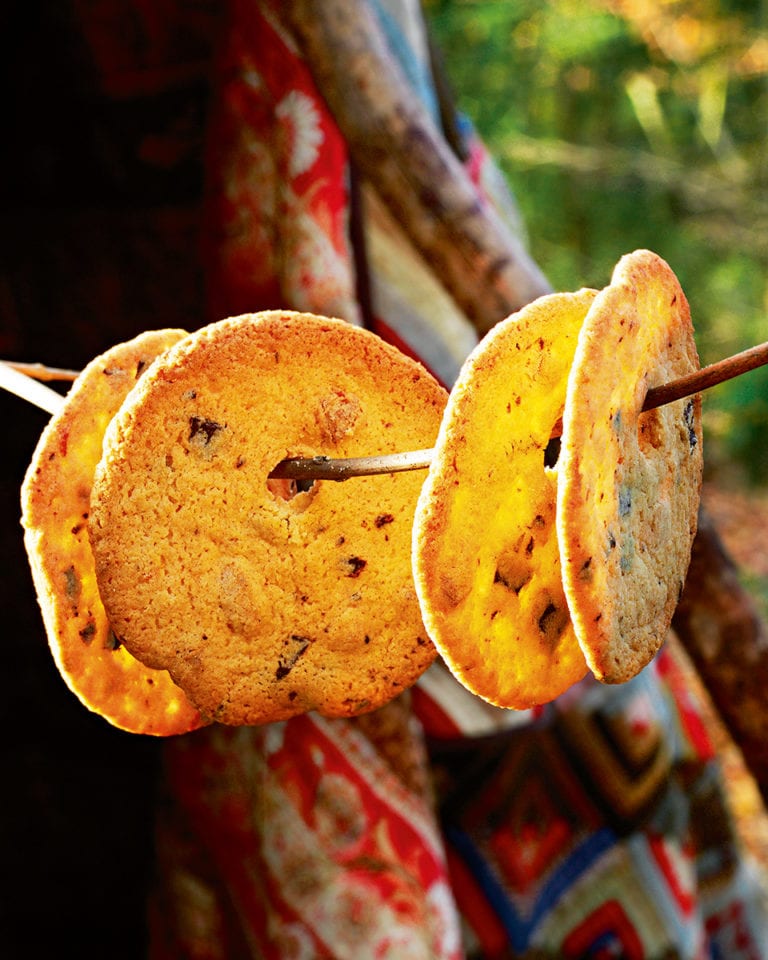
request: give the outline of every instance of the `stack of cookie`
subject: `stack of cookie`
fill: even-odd
[[[379,707],[412,684],[437,655],[423,627],[410,569],[410,542],[413,513],[423,477],[409,473],[359,478],[353,488],[320,480],[304,491],[268,475],[287,456],[345,457],[429,447],[435,440],[447,392],[420,365],[369,332],[336,320],[279,311],[227,319],[192,334],[147,335],[95,359],[81,375],[61,413],[53,417],[40,440],[22,490],[25,539],[52,648],[61,672],[85,704],[126,730],[157,734],[180,732],[205,722],[257,724],[316,709],[328,716],[347,716]]]
[[[468,358],[448,401],[430,472],[419,500],[414,529],[414,574],[429,633],[447,664],[467,688],[500,707],[521,708],[552,700],[589,670],[602,682],[624,682],[638,673],[654,656],[665,639],[683,586],[696,530],[702,478],[701,398],[696,395],[644,412],[647,391],[691,373],[699,367],[688,303],[671,268],[655,253],[640,250],[621,258],[605,290],[545,296],[496,326]],[[551,434],[561,434],[559,456],[551,456]]]
[[[54,657],[68,684],[86,705],[127,731],[165,735],[207,724],[259,725],[314,710],[331,717],[353,716],[382,706],[414,683],[440,653],[459,681],[479,696],[505,708],[526,708],[555,698],[590,670],[602,681],[626,681],[650,660],[664,639],[683,583],[695,530],[702,467],[700,400],[695,398],[642,412],[647,390],[698,368],[688,305],[671,268],[654,254],[639,250],[620,261],[606,290],[545,296],[496,326],[470,355],[450,396],[423,367],[369,332],[337,320],[282,310],[230,318],[195,332],[159,331],[118,346],[90,363],[42,435],[22,490],[25,540]],[[275,467],[287,458],[350,458],[434,447],[429,474],[404,472],[358,477],[349,485],[321,479],[305,484],[271,478]],[[553,455],[551,437],[562,433],[562,453]]]

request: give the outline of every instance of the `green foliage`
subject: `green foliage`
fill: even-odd
[[[532,251],[557,290],[605,284],[617,259],[628,250],[646,246],[666,258],[677,273],[691,303],[703,363],[768,338],[768,30],[761,0],[683,0],[661,4],[640,0],[428,0],[425,7],[461,108],[471,117],[506,174],[526,219]],[[768,440],[768,373],[752,372],[736,383],[710,390],[705,404],[710,455],[714,463],[736,457],[753,480],[768,481]]]

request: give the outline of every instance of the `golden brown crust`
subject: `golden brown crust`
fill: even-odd
[[[470,355],[450,396],[428,478],[419,499],[414,526],[413,551],[414,576],[424,619],[433,640],[453,674],[474,693],[499,706],[520,709],[550,701],[586,674],[586,664],[570,624],[561,578],[555,519],[557,469],[545,466],[545,452],[554,428],[563,411],[567,380],[578,333],[595,293],[585,289],[579,293],[545,296],[496,326]]]
[[[636,251],[619,261],[609,286],[598,295],[585,321],[573,365],[564,414],[557,518],[565,588],[576,632],[592,672],[604,682],[622,682],[632,677],[648,663],[664,640],[684,583],[696,528],[702,469],[702,441],[700,397],[687,398],[641,414],[647,389],[690,373],[699,367],[688,304],[674,273],[660,257],[648,251]]]
[[[90,492],[107,425],[145,369],[157,356],[187,335],[183,330],[149,331],[126,343],[117,345],[89,363],[68,392],[62,410],[51,418],[40,438],[22,486],[22,521],[25,532],[25,544],[53,657],[68,686],[88,708],[104,716],[111,724],[133,733],[168,735],[186,732],[202,724],[200,715],[166,672],[148,668],[117,644],[97,591],[93,558],[88,537]]]
[[[412,516],[423,475],[417,472],[317,483],[292,497],[285,481],[267,481],[268,472],[286,456],[350,457],[422,448],[433,444],[447,395],[425,369],[370,333],[340,321],[280,310],[224,320],[197,332],[167,354],[139,386],[110,428],[92,499],[92,538],[102,596],[117,631],[137,658],[169,671],[207,717],[229,724],[253,724],[285,718],[312,709],[331,716],[353,715],[380,706],[415,681],[436,655],[424,631],[410,573],[409,552]]]

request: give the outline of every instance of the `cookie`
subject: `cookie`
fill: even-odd
[[[647,390],[688,374],[699,368],[688,302],[669,264],[652,252],[640,250],[623,257],[615,268],[610,285],[597,296],[583,325],[569,382],[564,416],[557,509],[557,524],[565,589],[576,633],[592,672],[603,682],[628,681],[648,663],[663,643],[684,583],[696,528],[702,473],[701,397],[690,397],[641,413]]]
[[[430,447],[437,434],[447,393],[425,369],[371,333],[341,321],[281,310],[224,319],[199,331],[168,352],[141,381],[110,426],[91,501],[91,534],[101,594],[117,635],[136,657],[158,669],[166,669],[208,719],[228,724],[259,724],[315,710],[326,716],[349,716],[380,707],[414,682],[437,655],[422,624],[410,570],[410,531],[423,473],[412,472],[355,478],[342,483],[320,479],[306,489],[267,477],[284,457],[354,457]]]
[[[546,462],[551,449],[550,438],[563,412],[568,376],[582,322],[596,294],[592,290],[545,296],[494,327],[469,356],[450,395],[428,476],[418,501],[413,532],[413,570],[424,621],[436,647],[455,677],[472,692],[498,706],[521,709],[550,701],[584,676],[587,666],[571,625],[561,579],[555,516],[558,467]]]
[[[63,679],[84,705],[119,728],[134,733],[169,735],[186,732],[202,724],[201,716],[165,671],[150,669],[135,659],[118,641],[108,622],[96,585],[94,562],[88,537],[90,493],[106,427],[143,372],[155,358],[186,335],[182,330],[160,330],[140,335],[132,341],[115,346],[88,364],[70,389],[61,410],[53,416],[42,433],[22,485],[22,518],[24,541],[52,654]]]

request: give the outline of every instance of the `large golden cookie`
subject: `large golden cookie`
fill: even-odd
[[[40,438],[22,486],[22,521],[25,531],[25,544],[54,661],[69,687],[88,708],[102,715],[112,724],[129,732],[159,735],[183,733],[201,725],[200,715],[165,671],[148,668],[120,645],[111,629],[97,590],[92,552],[88,538],[89,502],[94,473],[102,451],[102,441],[107,425],[150,362],[187,334],[178,329],[146,333],[127,343],[117,345],[88,364],[67,394],[62,410],[51,418]]]
[[[437,434],[446,398],[445,390],[419,365],[372,334],[344,322],[281,310],[223,320],[197,332],[163,357],[133,393],[111,425],[93,493],[91,534],[102,596],[116,632],[137,658],[170,673],[207,717],[228,724],[257,724],[315,710],[330,716],[350,716],[383,705],[415,681],[437,655],[422,624],[410,570],[410,536],[414,509],[423,476],[412,472],[315,483],[311,489],[297,492],[285,482],[268,481],[268,474],[286,456],[352,457],[430,447]]]
[[[425,623],[438,650],[455,676],[474,693],[499,706],[524,709],[553,699],[586,674],[586,664],[572,628],[562,586],[555,523],[557,468],[544,464],[550,438],[563,412],[567,381],[580,327],[596,293],[585,289],[577,293],[545,296],[496,326],[468,357],[449,399],[431,468],[419,499],[414,528],[413,553],[414,575]]]
[[[648,251],[637,251],[619,260],[610,285],[599,294],[585,319],[568,388],[560,466],[557,518],[565,588],[576,632],[592,672],[604,682],[622,682],[632,677],[652,659],[664,640],[685,579],[696,528],[702,473],[702,440],[700,399],[697,395],[641,414],[647,390],[691,373],[699,367],[688,304],[674,273],[660,257]]]

